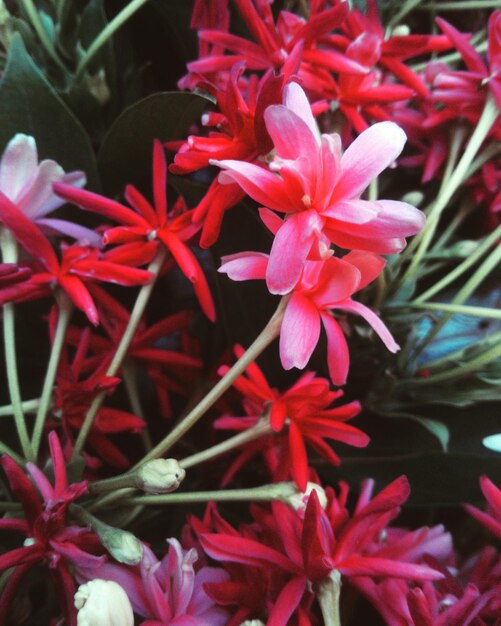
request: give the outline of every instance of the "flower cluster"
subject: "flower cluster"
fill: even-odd
[[[190,26],[181,3],[152,4],[133,17],[144,2],[130,2],[107,24],[99,3],[0,3],[1,81],[5,146],[0,161],[0,299],[5,381],[0,416],[6,418],[0,441],[0,623],[65,623],[71,626],[349,626],[379,622],[392,626],[501,626],[501,494],[492,439],[491,417],[454,415],[487,400],[499,402],[501,348],[496,273],[500,263],[501,10],[478,14],[478,34],[462,33],[459,20],[436,17],[431,35],[424,15],[441,4],[406,2],[394,16],[375,0],[353,4],[342,0],[194,0]],[[444,503],[474,502],[479,460],[487,464],[480,482],[487,509],[467,503],[450,527],[426,525]],[[180,53],[188,26],[198,32],[198,57],[187,59]],[[177,53],[181,62],[174,80],[183,93],[170,92],[163,73]],[[405,472],[417,482],[412,496],[429,510],[403,509],[412,494]],[[145,40],[141,20],[163,35]],[[110,37],[131,37],[128,53]],[[448,486],[453,481],[469,492],[464,499]],[[31,606],[28,599],[43,596],[48,606]],[[138,27],[116,31],[131,17]]]

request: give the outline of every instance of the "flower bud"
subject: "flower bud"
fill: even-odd
[[[107,581],[99,579],[94,579],[80,586],[74,596],[74,605],[78,611],[77,618],[77,626],[134,626],[134,621],[133,611],[127,595],[122,587],[114,581]]]
[[[100,528],[97,532],[103,545],[118,562],[128,565],[136,565],[142,560],[143,554],[143,545],[133,534],[127,531],[109,526],[104,532]]]
[[[327,497],[323,488],[319,485],[308,481],[305,492],[298,491],[294,494],[288,497],[288,504],[296,511],[305,509],[310,495],[313,490],[315,490],[317,494],[320,505],[324,510],[328,503]]]
[[[146,492],[155,494],[168,493],[176,490],[184,479],[186,474],[185,470],[181,468],[177,460],[173,459],[156,459],[146,463],[138,470],[139,484],[138,486]]]
[[[260,620],[256,619],[252,619],[250,620],[246,620],[239,625],[241,626],[265,626],[265,624]]]

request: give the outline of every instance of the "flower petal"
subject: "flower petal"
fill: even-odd
[[[298,293],[294,293],[288,303],[283,318],[280,335],[280,356],[283,367],[287,370],[296,367],[300,369],[304,368],[308,362],[318,342],[320,331],[320,316],[318,310],[312,302]]]
[[[341,386],[346,383],[349,370],[350,357],[347,343],[341,328],[335,319],[326,312],[322,312],[321,315],[322,322],[327,336],[327,357],[329,374],[334,385]]]

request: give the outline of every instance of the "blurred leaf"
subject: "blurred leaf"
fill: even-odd
[[[181,139],[185,137],[191,125],[199,122],[202,112],[212,105],[210,99],[194,94],[175,92],[164,92],[151,95],[139,101],[124,111],[115,122],[105,137],[99,155],[98,162],[107,193],[111,194],[122,191],[125,184],[132,181],[137,184],[149,186],[151,178],[151,160],[153,140],[157,138],[163,141]]]
[[[431,433],[438,441],[443,451],[447,452],[449,441],[449,430],[446,424],[438,420],[416,415],[412,413],[389,411],[384,413],[384,410],[380,413],[386,417],[395,418],[403,418],[412,420],[419,424]]]
[[[86,170],[90,187],[98,188],[98,178],[95,158],[89,138],[81,125],[34,64],[27,52],[20,36],[16,34],[13,39],[5,71],[0,82],[0,149],[3,150],[10,139],[17,133],[24,133],[34,136],[37,144],[40,159],[49,158],[56,160],[67,170],[78,169]]]

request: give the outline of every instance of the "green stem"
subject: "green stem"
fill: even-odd
[[[141,320],[154,288],[157,279],[166,257],[166,249],[162,247],[155,258],[147,268],[153,275],[151,282],[142,286],[139,292],[126,328],[110,364],[106,372],[106,376],[112,377],[116,375],[122,364],[126,356],[139,324]],[[86,440],[95,418],[108,392],[104,390],[96,395],[87,413],[81,429],[76,441],[73,453],[72,460],[75,460],[80,454],[85,444]]]
[[[279,334],[284,313],[289,297],[284,295],[281,300],[279,306],[266,326],[247,350],[211,390],[162,441],[153,448],[135,467],[142,465],[146,461],[159,457],[168,451],[213,405],[233,383],[257,358],[271,343]]]
[[[452,236],[463,222],[472,212],[475,208],[475,205],[471,199],[466,198],[464,203],[461,206],[458,212],[450,222],[438,238],[433,247],[433,252],[439,251],[444,248]]]
[[[501,319],[501,310],[486,307],[468,306],[449,303],[423,302],[412,302],[401,305],[401,308],[409,308],[434,311],[441,311],[453,314],[459,314],[494,319]]]
[[[452,305],[461,305],[475,290],[483,281],[498,265],[501,260],[501,246],[497,246],[493,252],[489,255],[458,292],[449,304]],[[445,313],[437,323],[433,327],[423,340],[414,356],[417,357],[428,344],[433,340],[452,317],[453,313]]]
[[[335,569],[330,573],[328,578],[320,582],[318,589],[317,597],[321,610],[324,622],[324,626],[341,626],[341,622],[339,605],[341,586],[341,575],[339,571]]]
[[[477,125],[456,168],[442,189],[430,213],[428,222],[422,234],[420,243],[410,263],[399,284],[399,288],[410,278],[414,275],[434,236],[441,214],[464,179],[466,173],[497,117],[499,112],[495,101],[489,93],[487,97],[484,109]]]
[[[93,482],[89,483],[89,490],[92,495],[99,495],[125,488],[134,490],[138,488],[138,478],[137,473],[131,472],[127,472],[127,473]]]
[[[132,0],[112,19],[91,44],[80,61],[76,71],[75,80],[78,81],[82,78],[85,70],[94,57],[99,51],[121,26],[149,0]]]
[[[143,431],[141,432],[141,436],[146,453],[147,452],[152,449],[153,445],[147,422],[146,421],[140,398],[137,382],[135,362],[126,359],[122,368],[122,376],[127,394],[133,413],[142,419],[145,425]]]
[[[3,326],[4,348],[8,388],[17,432],[23,453],[26,459],[34,461],[34,457],[27,429],[22,403],[16,353],[15,338],[15,307],[13,303],[6,303],[3,307]],[[3,262],[8,263],[17,263],[18,251],[17,244],[10,231],[4,228],[0,232],[0,244]]]
[[[38,408],[39,404],[39,399],[32,399],[34,400],[22,401],[21,405],[23,412],[30,413],[35,413]],[[14,407],[10,404],[8,405],[0,406],[0,417],[14,415]]]
[[[29,19],[43,46],[48,54],[60,69],[65,73],[68,71],[59,57],[54,46],[47,33],[40,18],[39,14],[34,4],[33,0],[21,0],[25,11]]]
[[[419,4],[423,0],[407,0],[400,9],[389,21],[387,25],[387,32],[391,32],[392,29],[401,22],[401,20]]]
[[[268,417],[261,419],[252,427],[222,442],[202,451],[185,458],[179,461],[180,466],[185,469],[207,461],[222,455],[244,444],[264,436],[272,433]]]
[[[449,182],[458,158],[460,148],[463,143],[465,136],[465,128],[459,125],[452,133],[449,152],[436,202]],[[405,261],[410,257],[418,247],[425,236],[427,231],[430,227],[430,222],[436,203],[428,206],[424,211],[427,218],[427,223],[422,231],[415,236],[399,257],[394,266],[394,269],[400,268]]]
[[[8,446],[2,442],[0,442],[0,452],[1,454],[5,454],[11,457],[16,463],[22,467],[24,467],[25,463],[25,459],[24,459],[18,454],[14,451]]]
[[[127,500],[127,506],[142,505],[162,505],[188,503],[203,503],[212,501],[219,502],[248,501],[252,502],[259,501],[269,501],[278,500],[287,503],[289,498],[297,493],[297,489],[293,483],[276,483],[255,488],[243,489],[220,490],[196,492],[167,494],[163,495],[141,496],[132,497]]]
[[[433,285],[414,300],[414,303],[419,303],[428,299],[441,291],[458,278],[478,261],[485,253],[489,248],[496,244],[497,240],[501,237],[501,224],[493,232],[480,243],[475,251],[455,268],[435,284]]]
[[[466,10],[470,9],[472,10],[479,9],[499,8],[499,0],[460,0],[462,1],[450,2],[446,2],[422,4],[418,7],[418,10],[430,10],[447,11]]]
[[[56,297],[58,304],[58,319],[54,339],[38,408],[35,420],[32,442],[34,457],[37,458],[47,414],[52,401],[52,396],[59,363],[68,327],[73,310],[73,304],[65,292],[59,291]]]

